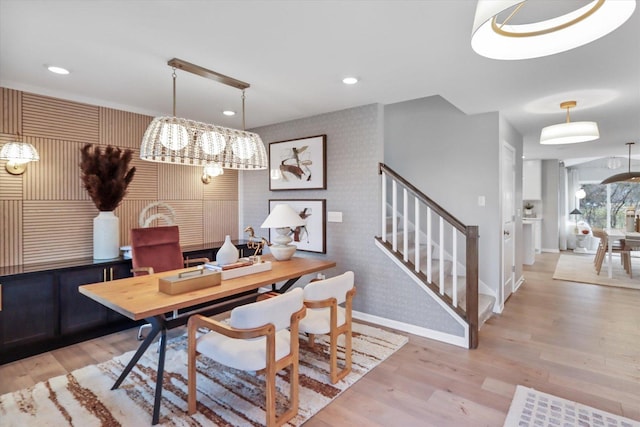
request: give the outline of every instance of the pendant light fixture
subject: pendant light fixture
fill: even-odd
[[[602,181],[601,184],[608,184],[618,182],[629,182],[640,183],[640,172],[631,172],[631,146],[635,144],[634,142],[629,142],[625,144],[628,145],[629,156],[628,159],[628,171],[626,172],[614,175]]]
[[[146,130],[141,143],[141,159],[149,161],[218,168],[212,165],[217,164],[222,168],[244,170],[259,170],[268,168],[265,147],[259,135],[244,130],[244,90],[250,86],[249,84],[173,57],[167,64],[174,68],[173,77],[173,117],[156,117]],[[243,130],[239,130],[175,117],[175,69],[181,69],[222,83],[242,90],[243,114]]]
[[[540,139],[540,144],[547,145],[570,144],[591,141],[595,140],[599,138],[599,130],[596,122],[571,122],[569,110],[577,105],[576,101],[561,102],[560,107],[566,110],[566,122],[559,124],[546,127],[542,129]]]
[[[488,58],[504,60],[515,60],[542,57],[570,50],[594,41],[610,33],[622,25],[632,14],[636,6],[636,0],[595,0],[582,7],[563,15],[544,20],[519,24],[509,23],[518,13],[523,14],[522,10],[533,7],[542,2],[517,0],[478,0],[472,32],[471,46],[475,52]]]

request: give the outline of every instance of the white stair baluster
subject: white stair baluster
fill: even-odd
[[[420,273],[420,204],[418,198],[414,196],[414,205],[415,203],[414,214],[415,218],[414,219],[414,246],[415,256],[414,260],[415,266],[415,271]]]
[[[444,283],[444,243],[445,245],[444,238],[444,222],[443,217],[439,216],[439,274],[439,290],[441,295],[445,294]]]
[[[393,178],[392,185],[392,248],[394,252],[397,252],[397,181]]]
[[[406,187],[403,190],[403,259],[406,263],[408,260],[408,193]]]
[[[457,239],[456,228],[452,226],[452,293],[453,291],[452,298],[452,302],[454,307],[458,307],[457,285],[458,287],[457,278]]]
[[[387,198],[386,193],[387,195],[386,184],[386,175],[383,171],[381,174],[382,179],[381,186],[381,195],[382,193],[381,202],[381,236],[382,242],[387,242],[387,217],[386,210]]]

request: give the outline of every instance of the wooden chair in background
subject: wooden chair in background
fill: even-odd
[[[594,261],[595,268],[598,275],[599,275],[605,258],[608,251],[608,238],[605,231],[597,228],[593,228],[592,231],[594,237],[599,238],[599,242]],[[613,243],[611,252],[620,254],[622,264],[626,272],[630,274],[631,263],[629,250],[625,250],[625,239],[621,239]]]
[[[300,331],[308,334],[310,347],[314,348],[315,335],[328,334],[330,342],[330,379],[334,384],[350,373],[352,364],[352,301],[356,291],[354,284],[354,274],[351,270],[340,275],[324,280],[315,280],[304,287],[304,302],[307,309],[307,316],[300,323]],[[344,335],[345,339],[344,353],[345,361],[343,369],[338,370],[338,339],[339,335]],[[344,303],[344,307],[339,306]]]
[[[265,375],[266,389],[266,425],[269,427],[282,425],[294,417],[298,413],[299,329],[299,322],[305,315],[306,309],[303,303],[303,291],[299,287],[283,294],[257,302],[234,308],[231,312],[228,325],[200,315],[190,316],[188,323],[188,411],[190,415],[196,412],[196,356],[200,354],[226,366],[241,370],[256,371]],[[285,412],[278,416],[276,412],[276,372],[289,367],[290,390],[289,395],[289,406]],[[197,338],[196,333],[201,326],[211,331]]]

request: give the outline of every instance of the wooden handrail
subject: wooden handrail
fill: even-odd
[[[379,174],[385,173],[387,174],[399,182],[411,192],[416,197],[436,212],[440,216],[462,233],[467,235],[467,226],[448,212],[437,203],[423,193],[413,185],[407,181],[392,169],[383,163],[379,163]]]

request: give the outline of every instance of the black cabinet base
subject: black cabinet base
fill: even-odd
[[[12,362],[21,359],[67,346],[113,333],[139,326],[145,323],[145,321],[134,321],[126,319],[121,321],[116,322],[93,329],[73,334],[66,335],[27,345],[22,345],[13,349],[9,348],[0,353],[0,365]]]

